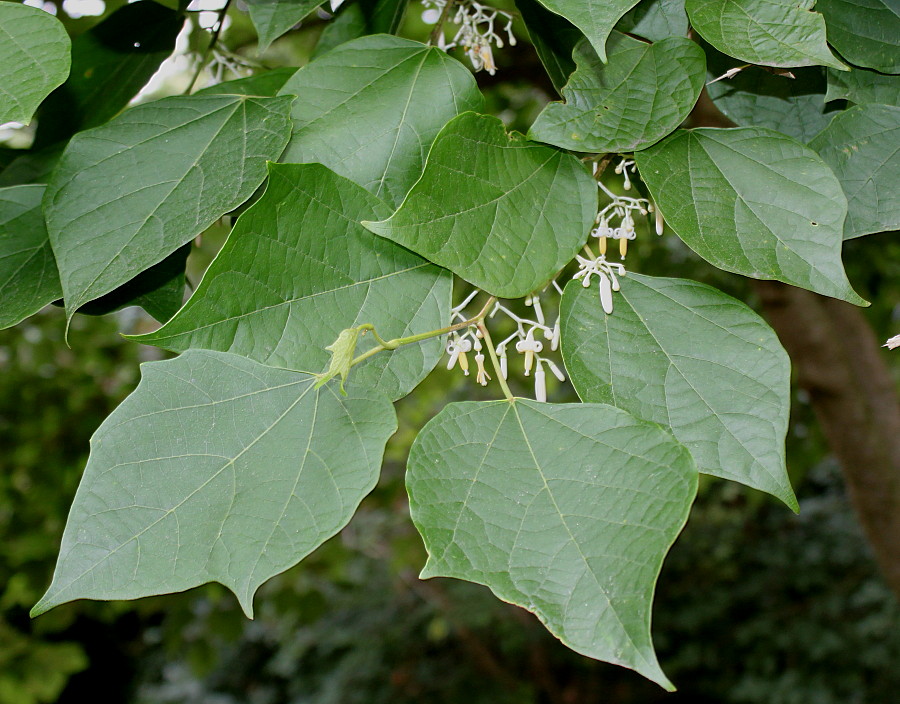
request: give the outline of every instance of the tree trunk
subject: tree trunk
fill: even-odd
[[[806,390],[831,449],[841,464],[851,500],[885,578],[896,594],[900,595],[900,406],[887,362],[890,355],[900,354],[879,349],[879,343],[861,311],[850,304],[776,282],[756,282],[765,313],[792,359],[800,387]]]

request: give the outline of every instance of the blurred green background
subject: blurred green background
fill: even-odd
[[[76,316],[66,347],[62,310],[51,307],[0,336],[0,704],[101,701],[149,704],[413,704],[622,704],[643,703],[866,704],[896,702],[900,674],[900,606],[879,575],[848,502],[839,468],[829,453],[803,393],[795,393],[787,461],[802,508],[798,517],[770,498],[735,484],[706,478],[688,524],[665,563],[658,588],[652,629],[661,664],[680,690],[671,696],[629,671],[579,656],[559,644],[527,612],[497,601],[486,588],[451,580],[417,580],[425,552],[409,518],[403,483],[405,457],[417,430],[448,401],[493,396],[441,365],[413,395],[397,404],[401,429],[391,441],[379,485],[346,529],[299,565],[260,588],[255,621],[245,620],[233,596],[217,585],[135,602],[66,604],[32,622],[27,613],[49,583],[65,519],[87,457],[91,433],[139,381],[139,362],[158,357],[161,351],[124,342],[119,335],[152,323],[135,308],[100,318]],[[900,242],[890,233],[847,242],[844,258],[854,287],[875,304],[865,313],[881,340],[896,333],[900,292]],[[552,93],[530,48],[524,43],[498,54],[498,75],[479,75],[491,111],[523,132]],[[746,281],[706,266],[669,233],[660,239],[644,230],[629,251],[629,265],[640,272],[701,279],[753,304],[755,299]],[[253,32],[239,11],[223,38],[234,53],[270,67],[304,63],[325,23],[316,20],[274,44],[261,60],[255,55]],[[227,231],[221,225],[208,233],[192,256],[190,278],[195,284]],[[576,400],[566,385],[554,389],[552,401]],[[68,22],[75,33],[92,25],[96,17]],[[177,93],[183,73],[159,91]],[[412,16],[408,35],[428,31]],[[207,36],[195,31],[187,46],[201,46]]]

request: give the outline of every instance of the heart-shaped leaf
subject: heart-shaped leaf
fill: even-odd
[[[686,449],[658,426],[637,419],[625,412],[602,404],[556,405],[518,399],[513,401],[450,403],[424,427],[411,448],[407,477],[412,518],[427,545],[428,559],[421,577],[448,576],[486,585],[501,599],[533,612],[556,637],[581,654],[634,669],[667,689],[672,687],[657,663],[650,636],[652,597],[662,561],[685,522],[697,488],[697,471]]]
[[[329,355],[325,348],[344,329],[371,322],[382,337],[408,336],[448,325],[452,276],[412,253],[363,229],[358,220],[386,215],[391,210],[364,189],[317,164],[272,164],[267,192],[239,218],[237,224],[190,300],[172,320],[155,332],[133,339],[177,351],[193,348],[215,349],[239,354],[273,366],[319,373],[328,365]],[[353,370],[348,388],[376,388],[395,399],[405,395],[432,370],[442,353],[441,341],[436,338],[378,355]]]
[[[397,427],[391,403],[382,395],[359,393],[342,396],[333,384],[317,390],[311,375],[270,368],[239,356],[218,352],[192,350],[172,360],[144,364],[141,384],[102,424],[91,440],[91,453],[68,519],[52,584],[32,612],[34,616],[73,599],[128,599],[183,590],[216,580],[235,592],[245,613],[252,617],[254,592],[264,581],[294,565],[346,525],[361,500],[376,484],[385,443]]]
[[[461,111],[482,109],[483,99],[469,70],[438,48],[394,36],[374,35],[342,44],[299,70],[281,89],[280,94],[302,96],[292,107],[293,133],[281,162],[319,162],[362,186],[395,207],[420,176],[429,147],[440,129]]]
[[[608,64],[603,65],[587,41],[579,42],[573,54],[577,67],[562,92],[566,104],[550,103],[538,117],[529,132],[529,138],[575,151],[607,153],[632,151],[649,146],[669,134],[683,122],[696,102],[705,81],[705,59],[703,51],[696,43],[686,38],[671,37],[650,45],[614,31],[607,44]]]
[[[260,98],[237,96],[198,95],[167,98],[133,107],[106,124],[73,137],[51,177],[44,200],[46,223],[60,273],[69,319],[80,306],[120,286],[188,242],[223,215],[246,201],[266,176],[266,162],[276,160],[286,144],[290,128],[288,113],[292,97]]]
[[[828,30],[828,41],[851,63],[893,74],[900,73],[900,5],[894,0],[817,0],[816,9],[824,15]]]
[[[30,122],[35,110],[50,92],[65,81],[70,69],[70,41],[64,25],[48,12],[18,3],[0,2],[0,124],[12,121],[26,124]]]
[[[687,0],[686,9],[693,28],[719,51],[746,62],[782,68],[821,65],[846,70],[846,66],[831,53],[827,45],[825,20],[821,15],[807,8],[812,4],[789,0]]]
[[[45,189],[44,185],[26,185],[0,189],[0,330],[14,325],[60,297],[62,293],[55,262],[42,215],[41,202]]]
[[[466,112],[450,122],[438,135],[428,156],[425,171],[397,211],[387,221],[362,223],[371,231],[395,241],[494,295],[509,298],[522,297],[545,283],[572,258],[585,241],[596,213],[597,191],[594,181],[576,158],[555,149],[529,142],[520,133],[507,134],[500,119]]]
[[[900,117],[900,107],[872,104],[852,108],[837,115],[823,131],[810,142],[810,147],[816,150],[833,170],[840,181],[848,200],[848,214],[844,228],[844,238],[848,239],[889,230],[900,229]]]
[[[639,171],[666,221],[685,243],[702,257],[722,269],[754,278],[777,280],[860,305],[867,303],[852,290],[840,259],[843,225],[847,210],[846,199],[833,172],[814,151],[788,137],[766,128],[680,130],[656,145],[635,155]]]
[[[711,287],[692,281],[630,274],[621,280],[613,314],[604,313],[595,290],[573,281],[566,286],[561,309],[562,354],[571,380],[582,401],[610,404],[670,428],[675,437],[690,450],[701,472],[737,481],[778,497],[795,511],[799,508],[786,472],[784,443],[790,407],[790,361],[773,330],[749,307]]]

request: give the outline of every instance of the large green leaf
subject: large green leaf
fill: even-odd
[[[860,305],[867,303],[852,290],[840,259],[844,219],[847,211],[846,199],[834,173],[815,152],[785,135],[763,128],[681,130],[656,145],[635,155],[639,171],[666,221],[685,243],[706,260],[722,269],[754,278],[777,280]]]
[[[52,584],[32,612],[34,616],[73,599],[128,599],[183,590],[215,580],[235,592],[245,613],[252,617],[254,593],[261,583],[295,564],[346,525],[362,498],[375,486],[386,441],[397,427],[391,403],[381,395],[353,393],[344,398],[333,384],[316,390],[311,375],[270,368],[239,356],[218,352],[192,350],[173,360],[143,364],[140,385],[102,424],[91,440],[91,453],[68,519]]]
[[[562,352],[571,381],[582,400],[610,404],[667,427],[690,450],[701,472],[737,481],[778,497],[795,511],[799,508],[786,472],[784,444],[790,408],[790,361],[773,330],[747,306],[707,285],[682,279],[658,278],[631,274],[620,280],[621,287],[612,316],[604,313],[594,287],[586,288],[576,281],[566,286],[561,309]]]
[[[387,221],[362,223],[369,229],[404,246],[488,292],[504,298],[519,298],[544,284],[575,255],[584,242],[596,215],[597,194],[595,182],[576,158],[558,150],[530,142],[518,133],[507,134],[500,119],[466,112],[450,122],[435,139],[422,176],[397,211]]]
[[[323,0],[246,0],[251,21],[256,29],[258,36],[258,50],[261,54],[269,47],[271,43],[287,32],[319,6]]]
[[[29,124],[36,109],[52,90],[64,82],[70,70],[70,40],[62,23],[52,15],[42,10],[16,3],[0,2],[0,124],[11,121]]]
[[[223,249],[211,265],[193,296],[178,314],[158,331],[134,339],[178,351],[194,347],[229,351],[275,366],[320,373],[327,366],[330,355],[325,349],[343,329],[371,322],[382,337],[408,336],[448,325],[452,277],[414,254],[365,230],[358,221],[387,215],[391,210],[362,188],[317,164],[272,165],[266,194],[241,216]],[[350,387],[376,388],[395,399],[406,394],[435,366],[443,350],[437,338],[376,356],[353,371]]]
[[[483,99],[471,74],[464,66],[439,49],[394,36],[379,35],[365,37],[341,45],[301,69],[282,88],[281,95],[300,95],[292,108],[293,133],[281,162],[319,162],[362,186],[393,206],[398,205],[421,173],[429,146],[444,124],[463,110],[481,110]]]
[[[581,41],[573,52],[577,67],[562,92],[565,103],[550,103],[538,117],[529,132],[529,138],[576,151],[605,153],[634,151],[650,145],[669,134],[681,124],[691,111],[704,85],[706,64],[703,50],[688,38],[673,37],[649,44],[613,31],[607,44],[608,64],[602,64],[588,41]]]
[[[564,17],[581,30],[593,46],[601,61],[606,62],[606,43],[609,36],[616,24],[625,13],[637,4],[639,0],[539,0],[543,5],[555,13]]]
[[[846,59],[852,63],[887,73],[900,73],[900,4],[895,0],[818,0],[816,8],[824,15],[828,29],[828,40]]]
[[[572,57],[574,46],[585,36],[566,19],[548,10],[536,0],[516,0],[516,7],[521,14],[533,46],[557,92],[561,92],[575,68],[575,63]]]
[[[45,188],[41,185],[25,185],[0,189],[0,330],[14,325],[61,296],[62,292],[41,209],[41,201]]]
[[[663,559],[685,522],[697,489],[697,471],[686,449],[660,428],[609,406],[597,404],[556,405],[518,399],[514,401],[451,403],[421,431],[410,452],[407,480],[412,517],[426,544],[429,556],[421,577],[449,576],[486,585],[501,599],[532,611],[564,644],[585,655],[631,668],[662,686],[672,688],[657,662],[651,641],[650,626],[653,592]]]
[[[751,66],[745,68],[730,79],[722,79],[708,85],[707,90],[718,108],[736,124],[771,128],[806,143],[827,125],[834,113],[826,112],[825,95],[826,86],[823,69],[819,67],[796,68],[791,71],[792,77],[776,75],[760,67]],[[723,75],[737,63],[711,48],[707,54],[710,80]],[[845,76],[849,72],[834,72]]]
[[[887,75],[864,69],[855,68],[849,72],[838,72],[831,69],[827,69],[827,86],[826,101],[845,99],[857,104],[874,103],[889,105],[895,105],[900,104],[900,76]]]
[[[855,107],[837,115],[831,122],[810,144],[833,170],[840,181],[848,200],[848,213],[844,228],[844,239],[900,228],[900,107],[884,105],[869,104]]]
[[[105,125],[74,136],[52,175],[44,200],[45,215],[64,290],[68,318],[80,306],[118,287],[185,244],[224,214],[246,201],[266,176],[266,161],[277,159],[288,140],[290,97],[254,98],[235,96],[202,95],[167,98],[133,107]]]
[[[746,62],[778,67],[793,67],[823,65],[843,69],[847,69],[830,51],[827,45],[825,21],[821,15],[807,8],[813,3],[794,0],[687,0],[686,7],[693,28],[706,40],[720,51]]]
[[[687,35],[689,24],[685,8],[685,0],[641,0],[637,5],[626,13],[616,25],[616,29],[621,32],[639,36],[651,41],[658,41],[673,36],[683,37]]]
[[[184,16],[155,2],[143,1],[125,5],[88,31],[78,36],[72,44],[72,63],[70,75],[64,84],[54,91],[41,108],[35,142],[36,149],[68,138],[76,132],[100,125],[119,113],[145,85],[163,62],[174,50],[176,38],[184,24]]]

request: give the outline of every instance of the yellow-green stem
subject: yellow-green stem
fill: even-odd
[[[497,380],[501,387],[507,400],[513,401],[514,398],[502,373],[493,342],[487,327],[482,318],[477,324],[479,329],[482,334],[482,338],[486,345],[488,350],[490,359],[496,375]]]

